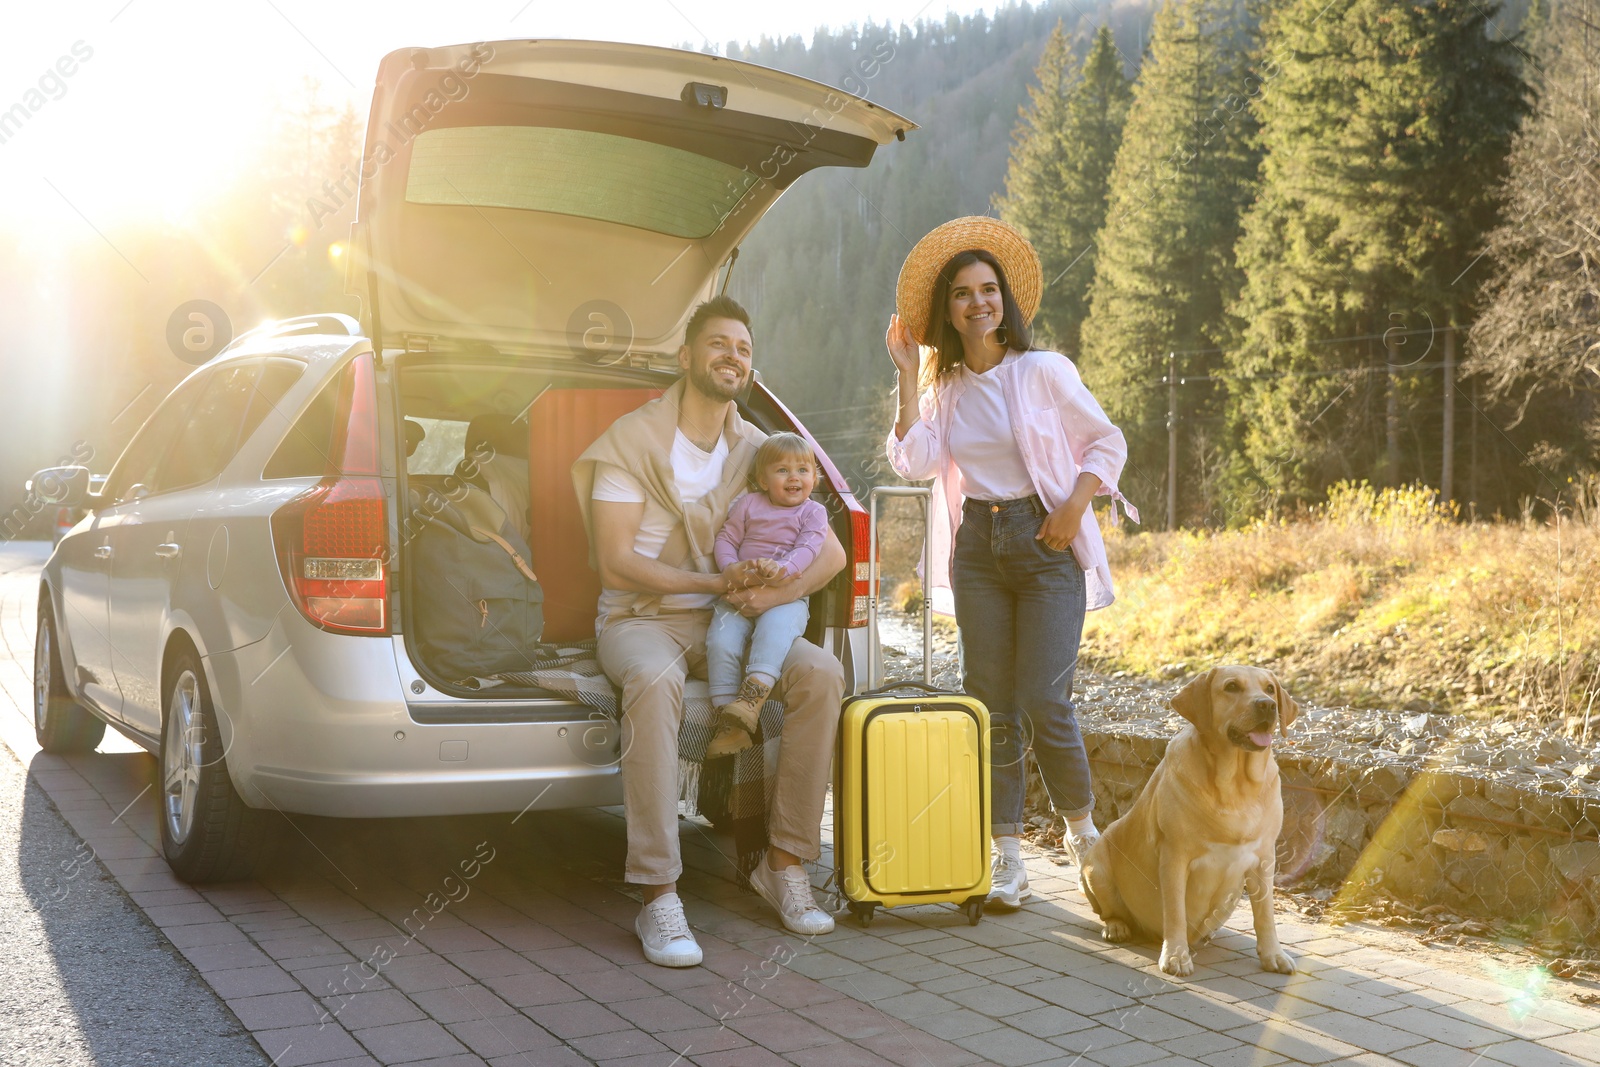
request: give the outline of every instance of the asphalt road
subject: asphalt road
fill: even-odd
[[[0,1063],[9,1067],[124,1067],[183,1064],[250,1067],[269,1063],[261,1048],[209,986],[127,896],[87,845],[73,832],[26,768],[37,754],[30,744],[31,724],[21,720],[11,701],[0,702],[0,714],[8,717],[0,737],[0,847]],[[20,570],[36,571],[50,547],[40,542],[0,545],[0,581]],[[12,697],[31,669],[31,650],[5,648],[4,686]],[[103,751],[134,751],[129,743],[109,733]]]

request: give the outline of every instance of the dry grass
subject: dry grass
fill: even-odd
[[[1335,486],[1327,506],[1299,520],[1263,522],[1242,530],[1214,533],[1110,534],[1108,544],[1119,593],[1118,604],[1089,616],[1084,658],[1094,668],[1171,675],[1231,660],[1274,666],[1302,693],[1322,701],[1536,718],[1600,737],[1600,516],[1590,507],[1546,521],[1463,524],[1426,489],[1388,490]]]

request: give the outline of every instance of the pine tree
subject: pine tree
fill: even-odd
[[[1486,247],[1490,267],[1482,313],[1472,329],[1470,368],[1484,375],[1491,398],[1509,407],[1505,429],[1516,437],[1519,445],[1555,484],[1594,473],[1600,465],[1594,446],[1600,439],[1600,240],[1593,225],[1600,212],[1600,6],[1594,0],[1571,0],[1553,12],[1537,6],[1526,31],[1538,64],[1539,105],[1512,150],[1505,223],[1490,235]]]
[[[1215,349],[1229,336],[1225,309],[1241,284],[1231,256],[1242,210],[1252,194],[1258,162],[1249,102],[1268,84],[1269,75],[1253,69],[1254,24],[1249,12],[1235,0],[1172,0],[1158,12],[1110,180],[1110,211],[1097,243],[1098,259],[1089,315],[1083,329],[1081,362],[1087,383],[1129,440],[1130,456],[1126,480],[1149,508],[1165,496],[1167,477],[1167,353]],[[1187,437],[1180,465],[1179,486],[1194,484],[1212,464],[1208,448],[1196,447],[1195,427],[1215,432],[1215,390],[1206,382],[1188,383],[1182,390]],[[1191,491],[1182,502],[1184,514],[1193,516],[1199,503]],[[1179,371],[1204,368],[1187,355]]]
[[[1249,281],[1236,306],[1243,340],[1229,358],[1233,419],[1244,451],[1231,479],[1235,513],[1263,511],[1279,500],[1314,500],[1330,482],[1346,477],[1388,481],[1437,476],[1439,390],[1437,329],[1463,321],[1472,306],[1476,249],[1495,217],[1510,138],[1526,105],[1510,42],[1491,40],[1486,27],[1492,13],[1474,0],[1395,3],[1383,0],[1288,0],[1267,25],[1264,48],[1278,60],[1282,74],[1257,102],[1264,153],[1261,194],[1247,215],[1237,257]]]
[[[1068,35],[1058,21],[1035,71],[1039,85],[1030,89],[1030,105],[1023,109],[1014,133],[1005,193],[996,203],[1002,217],[1028,237],[1040,254],[1046,285],[1035,325],[1040,340],[1070,354],[1078,352],[1080,328],[1088,310],[1088,290],[1094,276],[1095,240],[1106,218],[1109,178],[1132,94],[1109,27],[1101,26],[1081,67],[1076,63]]]

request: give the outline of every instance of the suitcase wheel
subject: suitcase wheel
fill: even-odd
[[[850,913],[857,919],[863,928],[870,926],[873,917],[877,906],[876,903],[851,901],[848,906]]]
[[[963,910],[970,925],[977,925],[982,917],[985,901],[985,897],[972,897],[967,900],[963,906]]]

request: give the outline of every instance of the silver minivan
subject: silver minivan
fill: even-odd
[[[660,392],[676,377],[675,353],[691,308],[724,288],[742,238],[789,184],[817,166],[866,166],[879,146],[915,127],[873,103],[815,82],[713,55],[631,45],[550,40],[399,50],[382,61],[366,135],[348,280],[363,313],[287,319],[243,336],[180,383],[143,425],[95,494],[86,468],[57,468],[35,475],[61,505],[90,509],[50,556],[41,580],[35,671],[37,739],[47,752],[89,751],[109,724],[159,757],[161,842],[173,871],[192,882],[240,876],[249,869],[263,812],[372,817],[466,814],[621,803],[616,724],[536,688],[473,685],[444,676],[417,651],[412,609],[429,598],[411,585],[415,494],[461,478],[475,426],[493,426],[521,501],[544,603],[546,643],[592,639],[598,589],[569,472],[574,458],[617,417]],[[811,639],[838,655],[851,679],[866,679],[867,520],[840,473],[823,457],[818,493],[852,562],[812,603]],[[740,402],[743,416],[766,430],[806,430],[759,381]]]

